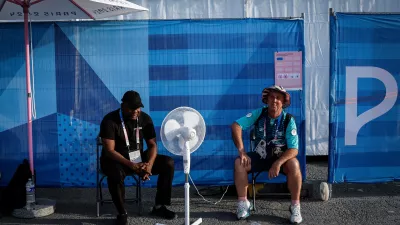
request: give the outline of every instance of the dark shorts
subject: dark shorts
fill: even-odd
[[[278,158],[275,157],[271,158],[262,159],[258,153],[254,152],[247,152],[247,154],[251,159],[251,171],[249,171],[249,173],[253,172],[257,172],[268,171],[271,167],[272,165]],[[283,166],[281,166],[280,171],[280,173],[285,174],[283,171]]]

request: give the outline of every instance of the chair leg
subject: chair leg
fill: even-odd
[[[137,197],[138,203],[139,216],[143,215],[142,214],[142,201],[141,186],[141,181],[139,177],[138,188],[137,186],[138,193]]]
[[[136,199],[138,199],[139,193],[139,182],[140,181],[136,180]]]
[[[253,199],[253,211],[256,211],[255,196],[256,194],[255,187],[256,189],[255,184],[254,173],[252,173],[252,185]]]
[[[96,187],[96,202],[97,210],[96,214],[98,218],[99,216],[99,185],[98,180],[97,178]]]
[[[99,189],[100,201],[101,205],[103,205],[103,201],[102,186],[102,180],[99,184]]]
[[[98,218],[100,214],[100,202],[98,202],[96,203],[97,207],[97,213],[96,214]]]
[[[101,182],[100,179],[100,174],[99,155],[100,147],[101,147],[99,143],[97,141],[96,152],[96,204],[97,210],[96,214],[98,218],[99,217],[100,211],[100,203],[102,199],[100,196],[101,191],[101,189],[99,189],[99,186]],[[96,141],[98,140],[97,138]],[[100,200],[99,198],[100,197]]]

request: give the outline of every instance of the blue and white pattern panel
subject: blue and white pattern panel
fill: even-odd
[[[149,71],[150,93],[150,110],[158,133],[163,119],[169,111],[180,106],[188,106],[196,109],[203,115],[207,128],[205,140],[198,150],[192,154],[191,161],[192,166],[191,172],[196,184],[233,184],[233,167],[237,152],[231,138],[231,123],[261,105],[261,91],[274,83],[274,51],[304,51],[303,20],[277,20],[251,19],[247,20],[211,20],[155,21],[149,22]],[[303,126],[304,117],[302,113],[303,105],[303,92],[292,92],[293,105],[287,110],[296,117],[298,127]],[[182,158],[174,157],[177,171],[182,170]],[[305,172],[305,161],[304,148],[302,147],[299,156]],[[249,144],[247,131],[243,136],[248,150]],[[160,153],[167,154],[159,139]],[[177,182],[184,182],[183,174],[179,173]],[[284,176],[280,178],[269,182],[282,182]]]
[[[331,67],[330,134],[329,167],[329,182],[337,183],[348,182],[370,183],[395,181],[400,179],[400,104],[399,98],[400,70],[399,64],[400,54],[400,47],[398,39],[400,35],[400,15],[362,15],[337,13],[335,17],[331,17],[330,27],[331,35]]]
[[[274,52],[281,51],[304,51],[304,26],[302,20],[244,19],[240,20],[185,20],[163,21],[109,21],[42,23],[32,23],[33,63],[34,73],[36,117],[33,122],[35,167],[37,172],[37,182],[39,186],[93,187],[96,183],[96,139],[101,120],[105,114],[119,107],[122,94],[128,90],[136,90],[141,94],[145,111],[152,117],[158,134],[163,120],[167,113],[177,107],[188,106],[197,109],[203,116],[207,126],[207,135],[202,145],[192,156],[191,176],[197,185],[220,185],[233,184],[233,163],[237,153],[232,141],[230,126],[236,119],[263,105],[261,98],[261,89],[274,84]],[[27,157],[26,86],[22,23],[0,25],[0,58],[0,103],[5,106],[0,109],[0,169],[3,175],[0,185],[5,186],[11,178],[18,164]],[[304,92],[291,90],[292,104],[287,111],[295,116],[300,136],[299,159],[305,179],[305,159],[304,136],[305,123],[304,106]],[[174,157],[176,173],[173,185],[180,185],[184,183],[182,159],[169,153],[163,146],[161,140],[157,137],[159,153]],[[247,150],[249,146],[248,132],[244,132],[244,138]],[[156,179],[152,179],[144,186],[156,186]],[[268,182],[283,182],[285,177],[280,178]],[[128,179],[126,183],[131,184],[133,179]]]

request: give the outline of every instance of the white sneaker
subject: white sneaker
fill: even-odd
[[[300,208],[300,204],[298,204],[290,206],[290,210],[291,214],[290,221],[292,224],[300,224],[302,221],[303,220],[301,215]]]
[[[250,216],[250,211],[252,208],[252,207],[251,203],[247,200],[245,201],[238,201],[237,216],[237,218],[238,220],[245,219]]]

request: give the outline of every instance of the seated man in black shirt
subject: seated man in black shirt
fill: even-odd
[[[155,206],[153,207],[152,214],[168,219],[173,219],[178,218],[176,214],[165,207],[171,203],[171,196],[172,184],[174,173],[174,162],[172,158],[164,155],[157,154],[156,134],[152,120],[150,116],[144,112],[140,111],[143,106],[139,93],[132,91],[127,91],[122,98],[121,108],[109,113],[103,118],[100,128],[100,136],[102,139],[103,149],[100,161],[102,171],[107,177],[108,187],[114,203],[119,214],[117,220],[119,224],[127,224],[127,213],[124,207],[125,191],[124,180],[127,175],[134,173],[140,175],[143,180],[149,180],[151,175],[158,175],[157,190],[155,201]],[[143,152],[143,138],[146,142],[147,146],[147,150]]]

